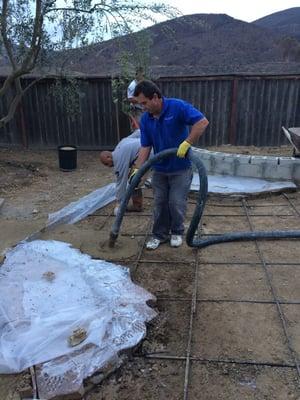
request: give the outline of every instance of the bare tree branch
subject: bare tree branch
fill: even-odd
[[[3,0],[1,18],[1,34],[3,41],[5,47],[11,64],[14,71],[16,68],[16,63],[13,54],[12,44],[7,35],[7,24],[8,4],[8,0]]]
[[[10,104],[9,109],[6,116],[2,117],[0,120],[0,129],[13,119],[14,116],[18,105],[20,102],[23,96],[27,93],[30,88],[34,86],[38,82],[46,78],[44,77],[40,77],[35,79],[23,89],[22,88],[21,84],[20,77],[19,77],[14,80],[17,93],[16,94]]]
[[[4,95],[5,95],[9,88],[12,83],[17,79],[23,75],[24,75],[24,71],[20,69],[17,70],[9,75],[4,82],[4,83],[0,90],[0,97]]]
[[[11,121],[15,114],[17,107],[21,100],[22,96],[22,90],[20,93],[20,89],[19,87],[18,89],[16,84],[17,93],[14,97],[10,104],[8,112],[6,116],[1,118],[0,121],[0,128],[7,124],[10,120]],[[16,78],[15,82],[17,83],[20,78]]]
[[[25,70],[31,70],[34,68],[36,59],[37,59],[40,48],[41,39],[42,33],[43,19],[41,3],[41,0],[36,0],[36,4],[34,24],[33,32],[32,36],[31,43],[29,50],[26,56],[23,61],[21,68]]]

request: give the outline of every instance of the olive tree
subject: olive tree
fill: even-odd
[[[171,18],[177,15],[177,10],[169,6],[144,0],[76,0],[2,0],[2,7],[0,19],[0,48],[2,59],[7,59],[9,71],[0,91],[0,101],[2,96],[6,96],[6,100],[9,104],[7,115],[0,115],[0,127],[4,125],[11,120],[22,97],[36,81],[50,75],[51,70],[49,68],[52,55],[61,54],[68,49],[81,48],[87,45],[133,32],[150,21],[155,23],[158,17],[162,15],[166,18]],[[21,78],[33,71],[37,71],[39,78],[31,81],[25,85]]]

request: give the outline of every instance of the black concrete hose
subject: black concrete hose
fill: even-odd
[[[133,178],[130,184],[127,189],[124,200],[121,203],[116,217],[111,229],[109,243],[109,247],[114,247],[115,242],[117,239],[122,221],[125,212],[130,198],[133,193],[135,189],[138,185],[142,177],[151,167],[153,163],[160,161],[171,156],[176,155],[178,149],[168,149],[161,152],[155,155],[150,159],[146,162],[143,165],[138,171]]]
[[[216,235],[205,239],[201,239],[200,235],[196,236],[195,235],[202,217],[206,201],[208,188],[206,170],[198,154],[191,149],[190,149],[187,156],[198,170],[200,186],[197,198],[197,202],[191,222],[186,235],[186,244],[191,247],[203,248],[214,244],[237,241],[246,241],[260,239],[277,239],[300,238],[300,230],[284,231],[264,231],[242,232],[236,232],[220,235]],[[135,188],[139,183],[143,175],[151,168],[152,164],[171,156],[175,156],[177,152],[177,149],[174,148],[165,150],[155,155],[142,166],[136,174],[128,188],[124,199],[119,208],[118,213],[112,227],[108,246],[113,247],[118,236],[122,220],[129,200]]]

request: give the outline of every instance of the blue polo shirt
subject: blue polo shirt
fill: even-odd
[[[176,148],[187,138],[189,133],[188,126],[194,124],[205,117],[204,115],[190,104],[182,100],[173,98],[167,98],[163,97],[163,107],[159,118],[154,118],[151,113],[145,112],[142,117],[140,126],[141,134],[141,147],[147,147],[152,146],[155,154],[163,150],[171,148]],[[152,165],[155,170],[161,172],[174,172],[185,169],[190,168],[190,160],[183,158],[183,159],[173,156]]]

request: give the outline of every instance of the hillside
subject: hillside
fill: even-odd
[[[271,29],[279,34],[283,36],[289,36],[294,37],[300,41],[300,7],[290,8],[290,9],[274,13],[254,21],[253,20],[253,24],[265,28]]]
[[[141,34],[148,38],[150,44],[150,72],[153,77],[164,76],[229,74],[241,73],[248,74],[295,74],[300,73],[300,42],[295,39],[287,45],[279,29],[271,30],[271,25],[275,27],[294,22],[294,26],[297,26],[295,18],[300,8],[296,8],[273,14],[252,23],[247,23],[233,18],[225,14],[196,14],[177,18],[157,24],[137,33],[110,40],[75,50],[70,50],[58,55],[51,69],[58,67],[63,63],[68,70],[78,73],[106,76],[120,73],[120,59],[124,50],[130,51],[135,58],[139,52],[137,44],[140,40]]]
[[[266,28],[261,27],[254,24],[241,21],[224,14],[197,14],[178,18],[158,24],[143,30],[151,38],[150,59],[151,70],[153,75],[183,75],[242,73],[296,73],[300,71],[300,60],[290,58],[288,64],[284,57],[284,49],[281,42],[281,35]],[[68,61],[68,67],[74,71],[91,74],[104,75],[117,74],[120,68],[118,61],[120,54],[120,48],[134,53],[136,49],[137,33],[120,38],[108,41],[84,48],[80,51],[70,51],[65,56]]]

